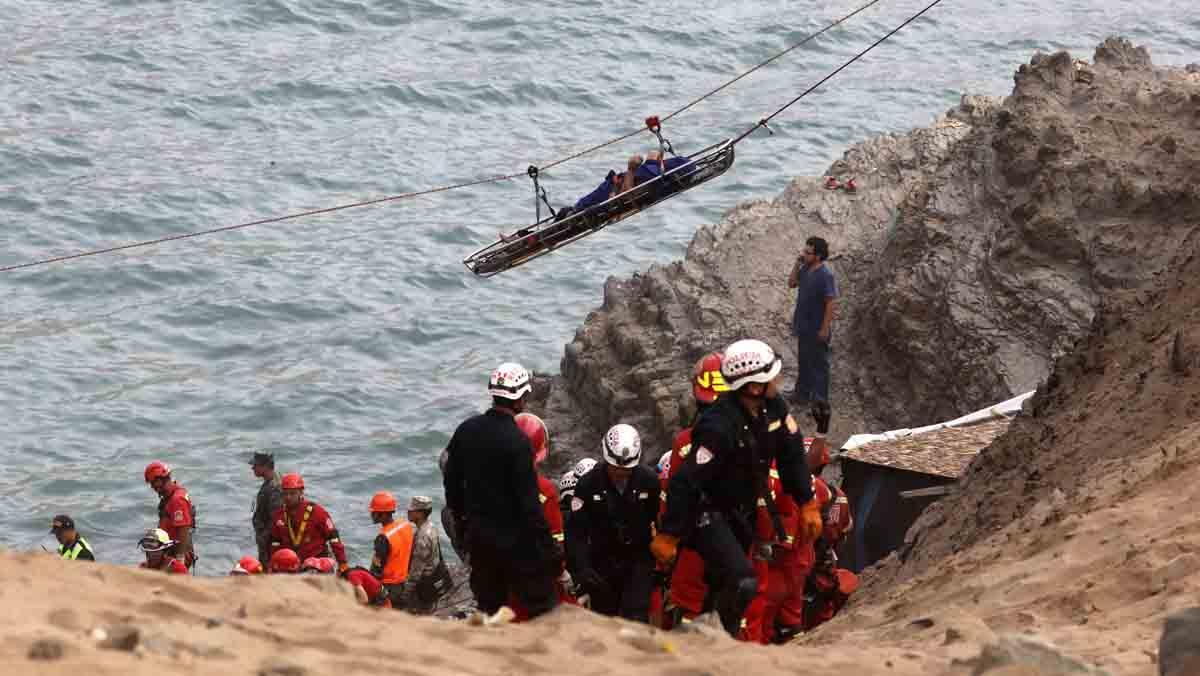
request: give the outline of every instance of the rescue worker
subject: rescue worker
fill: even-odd
[[[533,453],[532,460],[536,471],[539,491],[539,500],[552,537],[560,548],[565,548],[565,534],[563,516],[558,491],[555,483],[543,476],[538,469],[549,454],[549,433],[544,421],[536,415],[523,412],[514,417],[518,427],[529,440]],[[557,582],[557,587],[560,600],[565,603],[576,603],[573,591],[573,581],[566,567],[564,550],[563,564]],[[518,622],[529,618],[517,599],[510,599],[510,605],[516,614]]]
[[[170,467],[161,461],[154,461],[147,465],[144,471],[144,479],[160,497],[158,506],[159,528],[167,533],[170,539],[176,543],[176,548],[188,569],[193,568],[196,560],[193,538],[193,533],[196,526],[195,508],[186,489],[172,479]]]
[[[558,487],[560,497],[559,502],[559,510],[563,520],[564,544],[564,567],[569,568],[565,563],[570,561],[571,554],[569,544],[565,539],[566,525],[570,519],[570,506],[571,500],[574,496],[578,481],[577,469],[584,463],[591,463],[591,466],[584,466],[585,471],[595,466],[595,461],[588,457],[578,462],[575,467],[565,472],[559,480]],[[590,607],[590,599],[573,579],[567,590],[576,603],[585,607]],[[563,571],[569,575],[571,574],[565,570]]]
[[[159,528],[149,530],[138,543],[138,547],[145,553],[146,561],[142,562],[138,567],[163,571],[171,574],[188,574],[188,569],[184,563],[177,558],[178,543],[172,540],[164,529]]]
[[[589,594],[592,610],[602,614],[648,623],[654,563],[649,548],[658,511],[660,486],[654,470],[640,464],[642,453],[640,437],[636,429],[627,424],[618,424],[608,430],[601,442],[604,471],[589,471],[579,482],[571,502],[571,519],[567,529],[567,538],[570,544],[572,574]]]
[[[847,497],[841,490],[818,477],[814,482],[817,500],[822,506],[823,533],[811,548],[811,563],[807,571],[800,602],[784,604],[779,615],[775,642],[784,643],[803,631],[808,631],[831,619],[838,612],[858,586],[858,578],[852,571],[839,567],[836,549],[853,529],[853,520]]]
[[[671,566],[660,566],[662,574],[671,576],[660,625],[668,629],[683,621],[690,620],[702,613],[708,592],[708,586],[704,578],[705,570],[703,560],[695,550],[684,546]],[[696,410],[691,422],[677,433],[673,441],[671,454],[666,463],[666,476],[662,483],[662,506],[659,513],[665,512],[670,478],[681,468],[692,449],[692,425],[728,388],[721,373],[722,356],[720,352],[712,352],[705,355],[694,364],[692,372],[692,389]]]
[[[715,597],[715,605],[726,631],[736,638],[742,630],[744,613],[758,592],[758,579],[748,556],[753,540],[757,500],[768,494],[769,471],[773,461],[777,464],[783,489],[800,504],[800,532],[816,537],[821,527],[819,508],[813,501],[812,478],[805,457],[802,434],[778,392],[778,378],[783,363],[767,344],[757,340],[739,340],[728,347],[723,355],[721,373],[730,390],[702,413],[692,431],[692,448],[669,483],[667,505],[661,530],[652,543],[653,556],[665,565],[675,560],[681,540],[701,554]]]
[[[444,569],[444,562],[441,555],[439,534],[434,523],[430,518],[433,510],[432,498],[426,496],[413,496],[410,500],[407,512],[408,521],[415,530],[412,546],[412,552],[408,567],[408,579],[406,591],[405,608],[412,614],[429,614],[433,612],[437,601],[436,594],[428,594],[423,599],[419,589],[437,589],[431,586],[439,574],[439,563]],[[446,579],[444,586],[448,588],[448,571],[445,572]]]
[[[371,572],[361,567],[354,567],[343,571],[340,576],[355,589],[356,598],[364,605],[386,608],[392,607],[387,590]]]
[[[573,468],[565,472],[560,479],[558,486],[560,497],[560,511],[564,519],[564,533],[565,531],[565,521],[570,519],[570,499],[574,494],[579,478],[595,467],[599,463],[591,458],[583,458],[577,462]]]
[[[281,477],[281,487],[283,495],[283,506],[274,513],[271,535],[272,556],[281,549],[290,547],[299,558],[296,563],[298,568],[300,560],[311,557],[334,556],[341,571],[348,567],[344,546],[329,514],[322,506],[305,498],[304,491],[305,485],[302,476],[293,472]]]
[[[558,482],[558,489],[560,497],[560,512],[565,518],[569,510],[571,497],[573,497],[579,479],[572,468],[563,473]]]
[[[794,499],[783,490],[777,469],[773,465],[769,473],[768,494],[758,498],[755,527],[755,538],[751,554],[752,563],[758,578],[758,594],[745,613],[746,624],[743,638],[748,641],[768,644],[774,639],[777,618],[781,616],[784,607],[799,608],[803,606],[803,592],[806,578],[812,567],[813,541],[804,539],[799,531],[800,511]]]
[[[231,576],[250,575],[261,575],[264,571],[261,562],[253,556],[243,556],[229,573]]]
[[[561,555],[551,535],[541,507],[530,444],[515,423],[515,416],[523,411],[531,388],[529,372],[517,363],[503,363],[490,376],[488,390],[493,406],[485,413],[471,417],[459,425],[449,443],[444,485],[447,504],[453,511],[456,531],[464,542],[471,561],[470,585],[482,613],[493,614],[515,594],[533,619],[555,607],[559,599],[554,583],[561,566]]]
[[[382,491],[375,494],[370,502],[369,507],[372,522],[380,525],[380,531],[374,542],[374,554],[371,564],[371,573],[377,577],[387,590],[389,598],[393,600],[392,607],[398,609],[403,608],[405,584],[408,579],[415,532],[413,524],[406,521],[394,521],[394,513],[397,509],[397,501],[391,493]]]
[[[301,561],[296,551],[289,548],[280,548],[274,551],[270,559],[269,566],[270,573],[275,574],[298,574],[300,571]]]
[[[271,532],[272,518],[282,505],[282,496],[280,480],[275,470],[275,461],[272,453],[257,452],[252,455],[250,463],[254,476],[262,480],[255,502],[255,506],[252,515],[252,526],[254,530],[259,560],[269,560],[271,549]]]
[[[95,561],[94,553],[85,539],[78,534],[73,519],[67,515],[58,515],[53,518],[50,531],[56,538],[59,543],[58,553],[63,560],[70,560]]]

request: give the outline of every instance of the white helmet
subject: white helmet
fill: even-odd
[[[658,471],[661,477],[665,478],[669,475],[671,463],[672,451],[667,451],[661,456],[657,466]]]
[[[596,460],[592,458],[583,458],[576,464],[572,471],[574,472],[577,478],[581,478],[593,469],[598,464]]]
[[[488,393],[492,396],[512,400],[519,400],[531,391],[530,374],[523,366],[514,362],[506,362],[497,367],[492,373],[489,380]]]
[[[725,350],[721,368],[722,375],[732,390],[737,390],[749,383],[768,383],[778,376],[782,367],[781,360],[770,346],[761,340],[747,339],[734,342]]]
[[[578,476],[573,469],[565,472],[559,480],[558,487],[560,495],[560,499],[573,496],[578,482]]]
[[[602,441],[602,451],[605,461],[610,465],[622,468],[634,468],[641,460],[641,441],[638,432],[629,424],[616,424],[606,433]]]

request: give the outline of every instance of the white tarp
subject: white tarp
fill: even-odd
[[[877,434],[854,434],[842,445],[841,450],[846,451],[876,441],[885,441],[917,435],[945,428],[962,427],[993,419],[1011,417],[1019,413],[1025,401],[1033,395],[1035,391],[1030,391],[1013,398],[949,421],[918,428],[906,428],[889,431]]]

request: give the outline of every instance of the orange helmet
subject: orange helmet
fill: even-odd
[[[397,511],[397,502],[395,498],[391,493],[384,491],[379,491],[372,498],[369,505],[369,511],[373,513],[390,513]]]
[[[301,562],[296,552],[292,549],[284,548],[277,551],[271,556],[270,565],[270,569],[272,573],[299,573]]]
[[[729,388],[721,372],[722,354],[718,352],[712,352],[701,358],[695,365],[693,371],[693,394],[695,399],[702,404],[711,404],[717,399],[720,393],[727,392]]]
[[[299,489],[304,489],[304,482],[302,476],[296,473],[289,473],[284,475],[281,480],[281,487],[284,490]]]
[[[544,421],[539,417],[530,413],[521,413],[514,417],[516,424],[529,440],[534,453],[534,465],[540,464],[547,457],[549,450],[549,433]]]
[[[263,573],[263,569],[261,564],[258,559],[252,556],[244,556],[239,561],[230,574],[233,575],[255,575]]]
[[[144,471],[145,482],[150,483],[156,479],[169,476],[171,471],[168,465],[160,461],[154,461],[147,465]]]

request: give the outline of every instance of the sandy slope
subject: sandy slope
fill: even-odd
[[[883,646],[832,657],[826,651],[772,650],[738,645],[718,633],[668,636],[571,608],[560,610],[534,624],[476,628],[461,622],[413,617],[394,611],[376,611],[356,606],[345,587],[331,579],[178,579],[155,573],[101,565],[65,564],[46,554],[4,554],[0,556],[0,578],[5,581],[0,609],[0,662],[15,668],[14,674],[257,674],[456,674],[556,673],[589,674],[756,674],[801,672],[805,661],[818,653],[830,666],[845,666],[860,674],[920,674],[934,668],[926,659],[903,659],[901,650]],[[105,648],[91,635],[98,627],[115,636],[124,625],[140,629],[140,639],[133,651]],[[62,644],[66,653],[59,659],[31,660],[31,647],[47,639]]]

